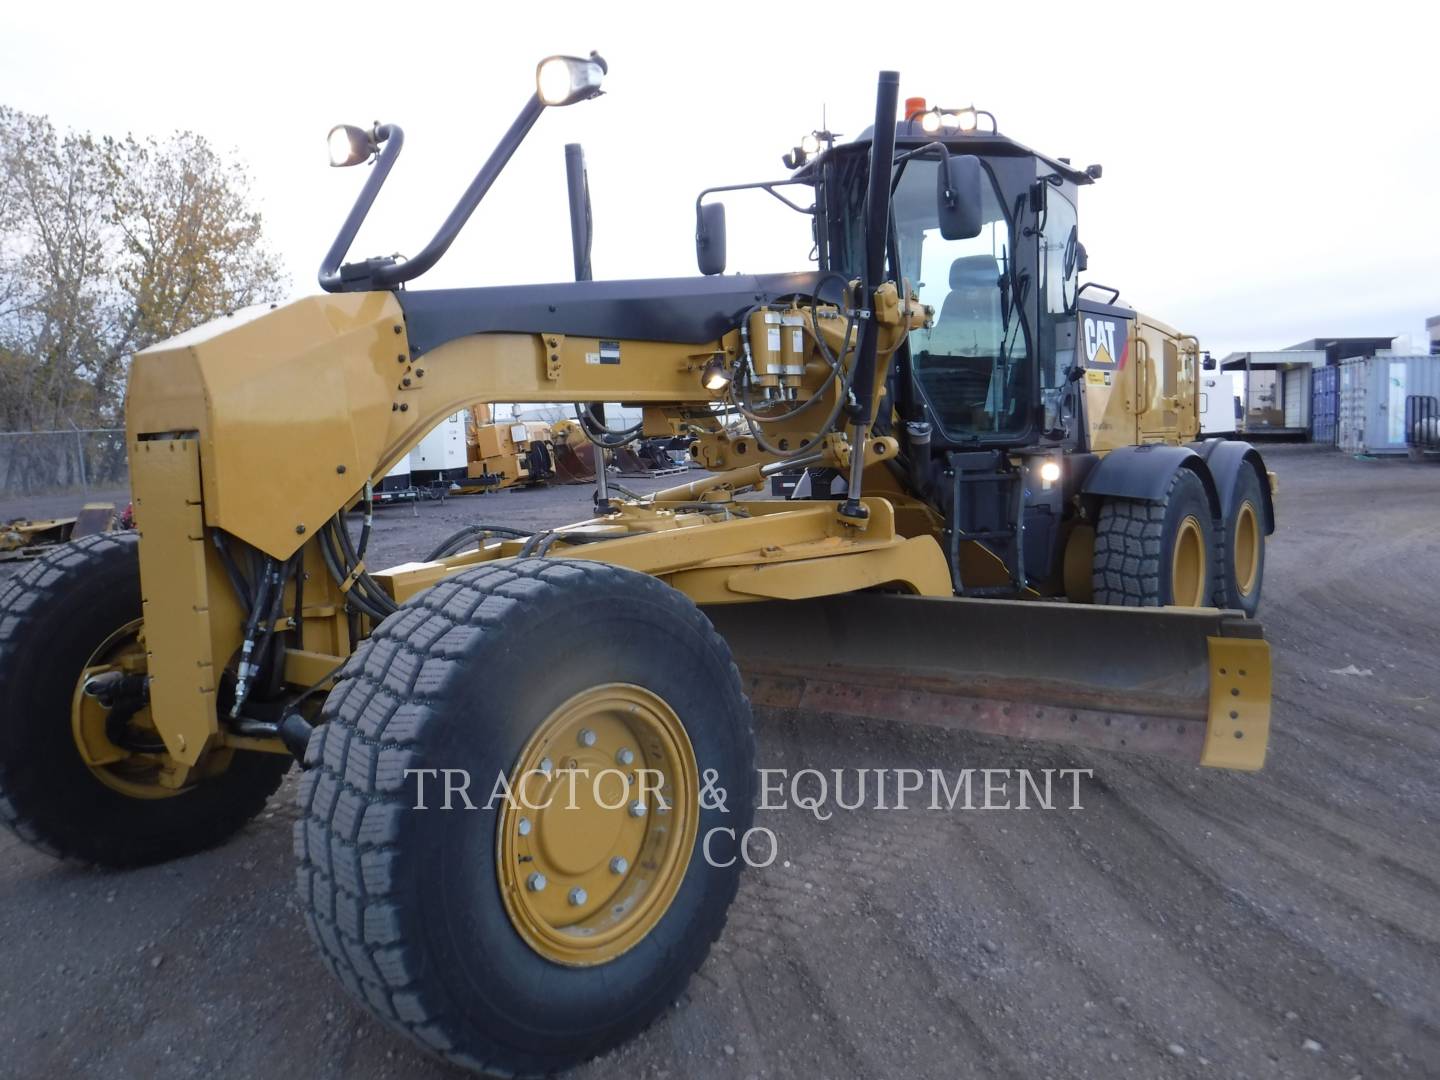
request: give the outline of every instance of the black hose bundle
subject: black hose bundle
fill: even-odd
[[[341,515],[337,513],[321,529],[319,534],[321,553],[330,572],[345,593],[347,608],[370,617],[376,623],[398,610],[398,606],[363,568],[360,555],[356,550]],[[368,532],[362,535],[362,541],[368,541]]]
[[[472,541],[480,541],[492,537],[511,539],[523,539],[531,536],[529,532],[504,526],[485,524],[476,524],[466,526],[449,536],[438,545],[425,557],[424,561],[434,561],[454,555]]]
[[[619,431],[613,430],[599,423],[589,408],[575,405],[575,415],[583,434],[592,443],[604,449],[613,449],[622,447],[639,436],[643,428],[643,420],[629,428]]]

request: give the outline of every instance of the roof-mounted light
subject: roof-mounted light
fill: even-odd
[[[958,109],[936,107],[924,108],[924,99],[914,98],[907,102],[907,121],[913,122],[918,119],[922,131],[928,135],[936,135],[942,132],[968,135],[978,132],[980,116],[986,117],[990,122],[989,132],[994,133],[997,129],[993,115],[986,111],[977,109],[972,106]],[[909,110],[911,104],[918,104],[922,108]]]
[[[803,135],[798,145],[782,156],[782,162],[790,169],[797,169],[807,163],[809,159],[823,153],[833,145],[836,135],[828,130],[818,130]]]

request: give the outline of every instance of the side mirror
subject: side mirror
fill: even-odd
[[[1212,355],[1207,351],[1202,354],[1202,366],[1203,370],[1211,371],[1216,369],[1217,365],[1216,361]]]
[[[701,204],[697,210],[696,244],[697,262],[701,274],[711,276],[723,273],[726,265],[726,235],[724,206],[720,203]]]
[[[938,174],[937,213],[941,236],[947,240],[965,240],[979,236],[983,227],[982,190],[982,167],[977,157],[956,155],[944,160]]]

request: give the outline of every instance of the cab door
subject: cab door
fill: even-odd
[[[1135,438],[1137,443],[1164,442],[1174,444],[1193,437],[1196,430],[1196,399],[1197,389],[1195,371],[1198,359],[1198,349],[1195,339],[1181,335],[1168,326],[1146,318],[1137,319],[1136,335],[1134,389]]]

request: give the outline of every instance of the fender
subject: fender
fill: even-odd
[[[1108,452],[1086,476],[1081,491],[1083,495],[1116,497],[1157,502],[1163,499],[1178,469],[1188,468],[1197,473],[1205,487],[1213,516],[1218,520],[1223,520],[1222,502],[1214,480],[1202,457],[1190,446],[1172,446],[1159,443],[1120,447]]]
[[[1259,481],[1265,513],[1265,534],[1273,534],[1275,527],[1273,496],[1266,467],[1258,450],[1247,442],[1216,438],[1187,444],[1205,463],[1214,480],[1221,507],[1228,507],[1241,469],[1248,467],[1254,469]]]

